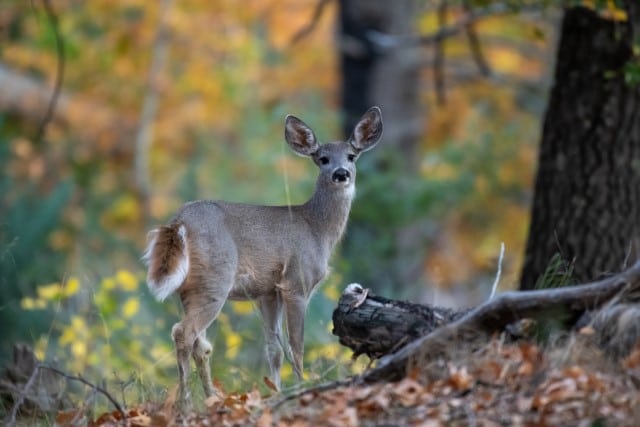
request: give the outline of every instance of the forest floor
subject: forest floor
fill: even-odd
[[[145,404],[126,410],[127,426],[209,425],[214,426],[403,426],[433,426],[446,425],[469,426],[637,426],[640,422],[640,346],[622,361],[614,362],[605,358],[589,338],[591,331],[587,328],[578,333],[558,339],[554,344],[540,345],[529,342],[503,343],[498,336],[474,351],[461,350],[447,361],[417,362],[408,376],[397,382],[383,382],[368,384],[356,381],[332,384],[306,390],[293,396],[272,395],[265,398],[256,389],[245,393],[231,393],[205,400],[207,410],[180,415],[174,412],[172,398],[161,404]],[[122,425],[122,413],[115,411],[103,415],[88,424],[95,426]],[[63,426],[69,414],[58,414],[57,423]]]

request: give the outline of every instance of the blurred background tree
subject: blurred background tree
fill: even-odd
[[[316,130],[320,140],[339,137],[371,104],[381,105],[386,126],[382,146],[359,165],[358,193],[342,249],[333,259],[334,272],[310,305],[307,326],[308,365],[312,376],[340,375],[342,353],[330,333],[332,308],[345,284],[355,280],[387,296],[448,305],[469,305],[485,298],[494,276],[501,241],[507,245],[501,287],[517,288],[525,243],[540,121],[546,102],[560,12],[551,2],[419,1],[307,0],[255,0],[250,2],[187,0],[151,3],[140,0],[62,0],[50,3],[5,0],[0,11],[0,190],[0,323],[16,325],[0,336],[0,360],[8,356],[11,343],[19,338],[35,344],[41,356],[73,359],[73,369],[101,372],[129,367],[141,376],[160,376],[173,361],[168,332],[178,317],[178,304],[155,305],[143,288],[144,267],[138,262],[148,228],[169,218],[186,199],[207,198],[269,204],[300,203],[312,192],[316,172],[288,152],[283,141],[283,117],[289,112],[300,116]],[[237,352],[241,345],[260,347],[259,320],[252,304],[232,304],[224,310],[215,339],[214,375],[234,385],[260,374],[247,368],[262,365],[261,352]],[[41,138],[37,137],[59,74],[60,39],[63,43],[64,77],[57,104]],[[611,1],[600,8],[616,8]]]

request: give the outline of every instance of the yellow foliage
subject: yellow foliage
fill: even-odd
[[[173,358],[174,352],[173,348],[163,344],[156,343],[151,347],[150,353],[154,366],[157,365],[164,367],[173,366],[174,364],[174,360]]]
[[[227,348],[225,354],[228,359],[235,359],[238,353],[240,346],[242,342],[242,337],[238,334],[234,332],[230,331],[227,335],[225,340]]]
[[[88,355],[86,359],[86,363],[94,366],[98,364],[102,361],[106,363],[109,363],[109,358],[105,358],[103,359],[97,352],[93,352]]]
[[[106,225],[113,226],[131,223],[136,223],[139,221],[141,213],[138,199],[132,194],[128,193],[120,196],[109,210],[105,212],[102,219]]]
[[[137,290],[138,286],[138,281],[134,274],[127,270],[119,270],[116,275],[116,280],[122,289],[126,291],[133,291]]]
[[[71,327],[75,330],[80,334],[84,335],[86,333],[87,327],[85,320],[81,317],[76,315],[71,317]]]
[[[76,336],[75,332],[72,327],[65,327],[59,339],[59,342],[60,346],[64,346],[69,344],[75,340]]]
[[[101,282],[101,287],[105,290],[111,290],[115,288],[116,284],[116,282],[114,278],[112,277],[106,277],[108,278],[104,278]]]
[[[332,301],[338,301],[338,298],[339,300],[341,294],[336,285],[332,283],[327,285],[322,288],[322,291],[325,296]]]
[[[34,347],[34,353],[38,360],[44,361],[46,356],[46,350],[48,346],[48,336],[42,336],[37,339],[37,340]]]
[[[28,297],[26,297],[21,300],[21,308],[24,310],[29,310],[42,309],[46,308],[46,301],[42,299],[36,299]]]
[[[606,10],[598,10],[605,18],[625,22],[628,18],[625,10],[617,7],[615,0],[607,0]],[[582,3],[585,6],[593,9],[597,9],[596,6],[596,0],[583,0]]]
[[[128,326],[125,320],[121,318],[114,318],[116,319],[112,319],[110,323],[111,329],[116,330],[121,330],[125,329]]]
[[[235,301],[231,302],[231,307],[234,312],[238,314],[244,315],[252,313],[254,310],[254,303],[251,301]]]
[[[71,348],[71,352],[73,356],[77,359],[82,359],[86,356],[87,352],[87,349],[86,342],[82,340],[77,340],[72,343]]]
[[[490,62],[496,69],[506,73],[518,73],[523,67],[523,61],[521,56],[516,52],[510,49],[494,48],[489,52]]]
[[[281,378],[282,380],[286,380],[291,378],[293,374],[293,370],[291,364],[289,363],[284,363],[281,369]]]
[[[62,294],[62,287],[60,283],[53,283],[48,285],[44,285],[37,288],[38,297],[44,300],[51,300],[59,298]]]
[[[74,295],[79,292],[80,286],[80,282],[78,278],[73,276],[67,280],[64,287],[63,292],[63,293],[65,297],[69,297]]]
[[[135,297],[131,297],[127,299],[123,305],[122,310],[123,316],[126,318],[130,318],[134,316],[139,310],[139,299]]]

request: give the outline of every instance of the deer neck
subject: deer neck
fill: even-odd
[[[336,190],[327,188],[322,182],[318,181],[313,195],[302,207],[303,214],[319,238],[331,248],[339,241],[345,229],[355,191],[355,187],[353,186]]]

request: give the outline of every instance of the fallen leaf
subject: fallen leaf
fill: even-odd
[[[256,421],[256,427],[271,427],[273,424],[273,417],[271,411],[272,410],[268,407],[261,412],[260,416]]]
[[[466,365],[460,368],[453,366],[449,367],[450,372],[450,376],[449,381],[453,388],[458,391],[464,391],[470,389],[473,385],[475,380],[474,380],[473,376],[469,374]]]
[[[57,413],[55,419],[57,424],[62,426],[79,424],[80,421],[83,420],[84,416],[81,410],[77,409],[67,411],[61,411]],[[104,414],[95,422],[98,423],[103,417],[110,420],[114,419],[111,413]]]
[[[220,403],[223,402],[224,399],[216,394],[215,394],[205,399],[204,403],[207,408],[211,408]]]
[[[146,414],[141,414],[136,416],[128,418],[127,419],[128,424],[133,427],[146,427],[152,425],[152,421],[150,416]]]
[[[275,392],[279,392],[279,390],[277,386],[271,381],[271,379],[266,376],[264,376],[263,379],[263,381],[268,388]]]
[[[622,361],[622,366],[627,369],[634,369],[640,367],[640,342],[634,348],[630,354]]]

